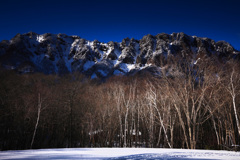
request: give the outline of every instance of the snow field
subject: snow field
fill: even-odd
[[[171,160],[240,160],[240,152],[221,151],[205,150],[198,150],[176,149],[171,149],[135,148],[72,148],[70,149],[50,149],[28,150],[2,151],[0,153],[0,159],[3,160],[26,160],[49,159],[59,159],[57,160],[66,159],[130,159],[148,159]]]

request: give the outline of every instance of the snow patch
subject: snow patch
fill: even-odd
[[[130,64],[122,63],[119,65],[121,70],[122,70],[126,73],[130,71],[135,68],[135,64]]]
[[[153,65],[150,63],[148,64],[143,65],[145,66],[140,67],[140,70],[144,69]]]
[[[88,61],[84,64],[83,68],[85,72],[86,71],[94,65],[96,63],[93,61]]]
[[[123,73],[121,71],[117,70],[116,69],[113,73],[113,75],[123,75]]]
[[[93,41],[87,41],[87,44],[86,45],[90,47],[91,49],[95,48],[93,46]]]
[[[118,60],[114,60],[112,61],[114,66],[115,67],[121,63],[122,62]]]
[[[65,64],[69,72],[73,72],[72,71],[71,65],[73,61],[73,59],[67,60],[67,57],[65,57]]]
[[[129,71],[135,68],[135,64],[126,64],[128,69],[128,71]]]
[[[37,41],[40,43],[44,41],[45,40],[43,36],[44,35],[41,35],[37,36]]]
[[[97,78],[97,76],[94,72],[94,74],[92,74],[91,79],[93,79]]]
[[[107,57],[112,51],[114,49],[111,47],[110,46],[106,53]]]
[[[240,160],[240,153],[238,152],[225,151],[207,150],[201,150],[179,149],[170,149],[148,148],[70,148],[64,149],[42,149],[34,150],[0,151],[0,159],[10,160],[11,159],[25,160],[50,159],[52,160],[57,159],[103,159],[149,159],[172,159],[181,160],[185,159],[192,160],[201,159],[201,160],[205,159],[210,160]]]
[[[121,51],[117,50],[119,49],[114,49],[114,52],[117,56],[118,58],[121,54]]]

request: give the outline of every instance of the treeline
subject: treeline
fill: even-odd
[[[185,148],[193,149],[197,148],[208,149],[227,149],[233,147],[240,143],[240,127],[239,123],[240,109],[240,75],[239,64],[232,62],[222,65],[210,62],[201,64],[199,61],[198,67],[190,65],[176,64],[174,68],[174,75],[163,74],[161,78],[148,75],[113,77],[104,82],[88,79],[77,73],[63,76],[36,74],[27,74],[21,75],[14,72],[1,70],[0,77],[0,150],[39,148],[78,147],[152,147]]]

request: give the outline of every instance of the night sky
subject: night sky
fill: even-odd
[[[141,39],[144,35],[151,34],[155,35],[162,32],[170,34],[174,32],[183,32],[190,35],[195,35],[201,37],[208,37],[217,41],[224,40],[233,45],[236,49],[240,50],[240,0],[119,0],[56,0],[0,0],[0,41],[4,39],[10,39],[18,33],[25,33],[32,31],[40,34],[47,33],[64,33],[68,35],[76,35],[89,40],[98,40],[102,42],[116,41],[119,42],[124,38],[128,37],[130,38]]]

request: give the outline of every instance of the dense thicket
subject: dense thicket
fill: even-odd
[[[104,82],[100,82],[89,80],[78,74],[74,74],[62,76],[38,74],[29,74],[21,75],[8,71],[0,71],[0,150],[16,149],[68,147],[158,147],[181,148],[205,148],[224,149],[240,143],[240,128],[239,124],[240,108],[240,77],[239,64],[232,62],[219,66],[219,64],[208,62],[207,65],[198,64],[197,68],[191,65],[175,64],[175,76],[164,75],[160,78],[155,78],[149,75],[145,75],[126,77],[113,77]]]

